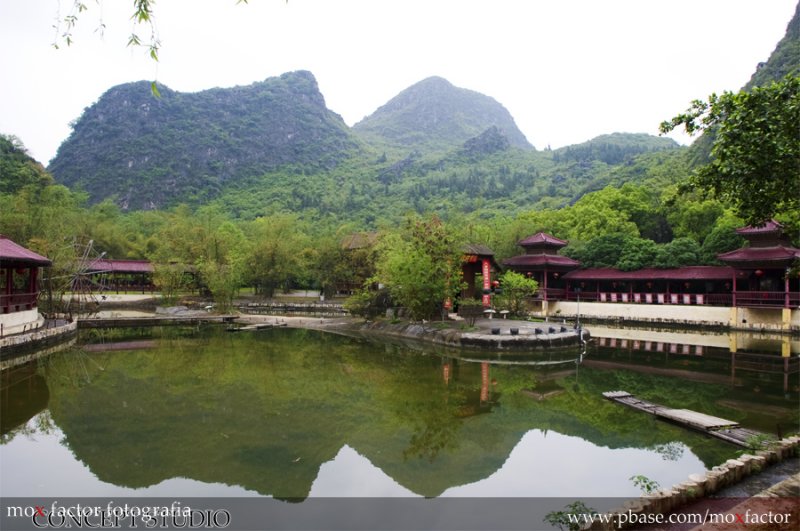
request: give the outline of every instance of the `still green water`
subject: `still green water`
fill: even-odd
[[[111,496],[115,495],[214,496],[268,495],[284,499],[317,496],[560,496],[636,496],[639,492],[628,478],[641,474],[667,487],[735,456],[740,449],[602,399],[602,391],[622,389],[660,403],[724,417],[763,430],[797,430],[797,374],[791,376],[794,388],[787,388],[782,375],[740,374],[731,378],[730,355],[681,357],[595,347],[580,361],[578,351],[552,351],[521,357],[378,342],[306,330],[277,329],[233,334],[215,326],[198,330],[162,328],[81,333],[85,346],[3,374],[0,490],[3,496]]]

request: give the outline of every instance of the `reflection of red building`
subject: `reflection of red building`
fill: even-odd
[[[0,295],[0,335],[5,335],[37,327],[40,322],[40,317],[37,309],[39,268],[52,265],[50,260],[32,251],[21,246],[4,236],[0,235],[0,284],[2,288]]]

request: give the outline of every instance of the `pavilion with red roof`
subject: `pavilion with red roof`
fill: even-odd
[[[53,265],[50,260],[16,243],[5,236],[0,235],[0,285],[2,289],[0,293],[0,336],[37,326],[40,320],[37,308],[37,303],[39,292],[38,286],[39,268]]]
[[[717,255],[718,259],[732,268],[735,272],[732,276],[731,286],[732,306],[767,307],[782,307],[787,308],[800,306],[800,297],[797,274],[791,279],[792,268],[800,258],[800,249],[794,248],[784,234],[782,225],[773,219],[761,226],[746,226],[735,231],[749,241],[748,245],[739,249]]]
[[[565,286],[563,278],[566,273],[576,269],[580,266],[579,262],[568,257],[559,255],[559,250],[567,245],[565,241],[543,232],[539,232],[518,242],[519,246],[523,247],[525,253],[503,261],[504,266],[516,272],[524,274],[536,280],[539,285],[539,296],[542,300],[557,299],[564,296]]]

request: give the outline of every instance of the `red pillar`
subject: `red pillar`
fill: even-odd
[[[482,261],[483,290],[482,301],[484,307],[491,307],[491,299],[490,294],[486,293],[491,287],[491,264],[489,259],[484,258]]]
[[[480,399],[481,403],[487,402],[489,398],[489,362],[481,362],[481,384]]]

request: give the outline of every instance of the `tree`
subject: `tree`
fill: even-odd
[[[652,266],[658,253],[658,246],[653,240],[638,238],[628,238],[624,243],[615,266],[617,268],[623,271],[632,271]]]
[[[712,94],[707,101],[695,100],[687,111],[661,124],[660,131],[664,134],[683,124],[688,134],[711,128],[716,134],[710,162],[698,168],[688,182],[688,189],[696,188],[708,191],[721,200],[730,202],[747,224],[759,225],[783,213],[796,213],[800,208],[800,114],[800,77],[788,75],[779,82],[737,93],[726,92],[719,96]]]
[[[247,231],[254,248],[248,260],[248,283],[255,287],[257,293],[267,297],[272,297],[277,289],[286,288],[308,270],[310,238],[305,233],[306,226],[293,214],[276,214],[271,216],[257,219],[247,226]]]
[[[421,320],[438,315],[445,299],[455,296],[462,289],[461,272],[461,247],[437,216],[433,216],[429,221],[417,220],[409,220],[404,232],[390,234],[383,238],[379,246],[375,280],[386,285],[394,301],[406,308],[412,319]]]
[[[525,298],[534,295],[538,288],[538,282],[531,278],[528,278],[524,275],[508,270],[501,275],[500,280],[500,285],[502,289],[502,294],[497,297],[496,302],[497,306],[508,310],[511,314],[520,316],[525,313]]]
[[[700,246],[695,240],[686,237],[678,238],[667,244],[661,246],[655,259],[655,266],[661,268],[674,268],[691,265],[697,265],[702,263],[702,251]]]

